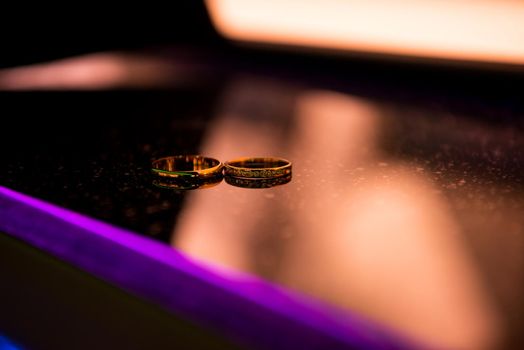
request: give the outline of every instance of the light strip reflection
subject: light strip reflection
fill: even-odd
[[[293,181],[284,186],[258,190],[247,190],[229,186],[219,186],[208,191],[189,194],[173,235],[173,245],[201,260],[256,274],[356,312],[389,327],[415,342],[439,349],[490,349],[499,342],[501,326],[497,311],[462,238],[462,233],[444,198],[436,193],[433,183],[422,173],[382,154],[379,144],[383,113],[378,106],[365,100],[329,91],[286,91],[282,85],[247,79],[233,84],[214,126],[204,141],[202,150],[224,160],[239,156],[238,152],[249,154],[278,154],[292,160],[294,165]],[[280,115],[286,111],[292,111],[290,121]]]
[[[208,8],[217,30],[228,38],[241,41],[270,43],[409,56],[524,65],[524,3],[520,1],[495,1],[491,0],[463,1],[417,0],[377,0],[367,1],[345,0],[302,1],[298,0],[206,0]]]

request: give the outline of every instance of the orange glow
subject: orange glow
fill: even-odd
[[[287,92],[279,83],[260,82],[249,80],[232,85],[215,124],[205,139],[201,151],[225,160],[244,154],[279,154],[294,161],[293,181],[284,186],[260,190],[248,190],[231,186],[218,186],[210,190],[190,193],[173,234],[173,245],[194,257],[220,266],[253,273],[359,313],[398,332],[408,338],[433,348],[468,349],[490,349],[499,342],[501,326],[497,312],[461,237],[461,228],[450,212],[445,198],[437,193],[433,184],[424,174],[382,154],[379,145],[382,111],[375,103],[343,94],[324,91]],[[291,121],[280,114],[292,110]],[[282,133],[290,123],[294,126],[289,133]]]
[[[206,0],[207,5],[212,19],[218,31],[228,38],[241,41],[269,43],[407,56],[524,65],[524,2],[484,0],[469,1],[413,0],[376,0],[370,1],[342,0],[309,1],[293,0]]]
[[[113,53],[97,53],[88,55],[28,66],[9,68],[0,70],[0,90],[52,90],[75,89],[90,90],[126,87],[148,87],[161,86],[168,83],[173,73],[173,68],[165,60],[144,56]]]

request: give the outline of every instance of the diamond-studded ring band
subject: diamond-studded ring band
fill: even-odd
[[[204,179],[222,175],[223,164],[219,160],[198,155],[177,155],[175,156],[165,157],[152,161],[152,171],[160,177],[182,179]]]
[[[243,178],[227,176],[224,177],[226,183],[237,187],[257,189],[264,188],[269,188],[289,183],[293,175],[289,174],[283,176],[272,178]]]
[[[292,166],[291,162],[282,158],[264,157],[250,157],[248,158],[241,158],[228,161],[224,163],[224,172],[226,176],[241,178],[260,179],[274,178],[289,175],[291,174]]]

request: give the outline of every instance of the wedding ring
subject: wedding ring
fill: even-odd
[[[157,175],[163,178],[188,179],[204,179],[213,177],[222,174],[223,164],[218,160],[213,158],[205,157],[198,155],[176,155],[178,156],[173,156],[157,159],[152,162],[152,171]]]
[[[291,162],[282,158],[264,157],[254,157],[250,158],[241,158],[225,162],[224,167],[224,172],[226,176],[238,178],[259,179],[277,178],[291,174],[292,166]]]
[[[260,188],[270,188],[272,187],[286,184],[291,181],[292,176],[290,174],[274,178],[241,178],[228,176],[224,176],[225,182],[233,186],[245,188],[251,188],[255,189]]]

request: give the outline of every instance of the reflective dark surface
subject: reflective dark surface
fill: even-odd
[[[495,87],[483,93],[451,91],[428,80],[425,93],[414,87],[397,89],[394,80],[365,79],[357,72],[355,80],[339,78],[328,71],[323,78],[296,79],[277,75],[269,77],[256,71],[229,74],[226,80],[173,89],[141,91],[1,93],[0,99],[4,125],[2,129],[0,184],[166,242],[198,259],[252,273],[357,312],[418,341],[436,346],[476,349],[520,345],[524,295],[524,170],[523,105],[516,94],[502,95]],[[271,186],[231,186],[226,180],[210,188],[186,191],[155,187],[150,169],[151,159],[176,154],[203,154],[223,161],[244,156],[275,156],[293,161],[293,175],[289,182]],[[488,84],[501,83],[496,78]]]

